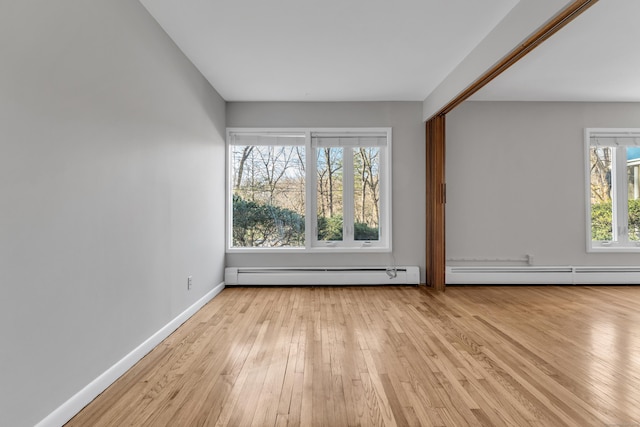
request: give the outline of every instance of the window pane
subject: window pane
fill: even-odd
[[[318,241],[343,241],[343,148],[339,147],[319,147],[317,151],[317,237]]]
[[[233,189],[233,221],[232,225],[233,247],[299,247],[305,245],[305,148],[301,146],[268,146],[234,145],[230,147],[232,157],[231,162],[232,171],[230,184]]]
[[[591,235],[593,241],[613,240],[612,227],[612,168],[613,148],[609,147],[590,147],[590,192],[591,214]]]
[[[380,149],[376,147],[359,147],[354,150],[354,237],[355,240],[360,240],[375,241],[379,240],[380,198]]]
[[[628,195],[628,216],[629,240],[636,241],[640,241],[640,147],[626,147],[627,171]]]

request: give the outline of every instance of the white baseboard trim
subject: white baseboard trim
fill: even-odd
[[[38,423],[35,427],[61,427],[126,372],[200,309],[223,290],[225,286],[223,282],[210,291],[146,340],[123,358],[69,399]]]

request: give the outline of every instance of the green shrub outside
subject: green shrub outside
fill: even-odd
[[[592,240],[612,240],[612,215],[611,202],[605,202],[591,205],[591,234]],[[640,200],[628,200],[629,224],[629,229],[633,232],[629,235],[631,240],[640,240]]]

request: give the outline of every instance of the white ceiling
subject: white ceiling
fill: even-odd
[[[577,101],[640,101],[640,23],[640,0],[600,0],[575,20],[472,97],[473,100]]]
[[[330,101],[423,100],[477,45],[519,1],[517,0],[249,0],[140,0],[184,53],[227,101]]]
[[[494,28],[520,0],[227,0],[140,0],[185,54],[227,101],[333,101],[424,100]],[[601,0],[551,38],[471,98],[477,100],[590,101],[640,101],[640,25],[636,22],[640,14],[640,0]]]

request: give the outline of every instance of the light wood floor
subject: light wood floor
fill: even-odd
[[[416,425],[435,426],[640,426],[640,287],[548,287],[456,287],[439,294],[414,287],[299,288],[227,288],[67,424],[70,426],[286,426]]]

